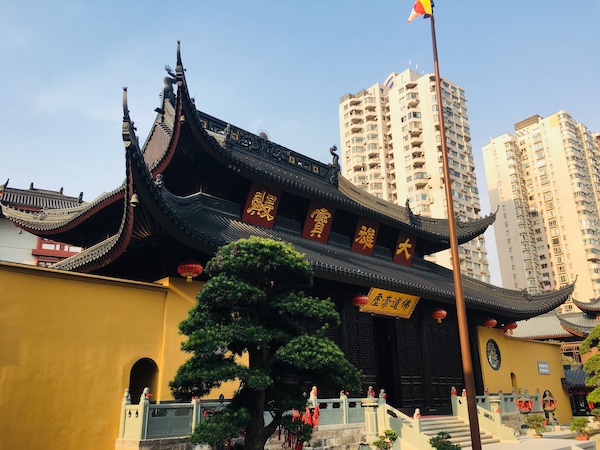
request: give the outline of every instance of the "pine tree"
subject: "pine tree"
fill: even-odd
[[[312,287],[313,273],[308,261],[289,244],[268,239],[252,237],[223,246],[205,267],[210,278],[198,295],[198,302],[179,327],[187,339],[182,345],[183,350],[192,354],[191,358],[180,367],[170,387],[177,400],[189,400],[194,396],[204,396],[225,381],[236,380],[240,382],[240,388],[227,408],[201,422],[192,436],[192,442],[215,445],[245,433],[245,450],[263,449],[266,441],[281,422],[283,412],[293,409],[303,410],[306,401],[301,388],[312,385],[327,389],[359,391],[362,374],[346,360],[342,352],[325,334],[328,327],[339,325],[339,316],[332,301],[305,295],[302,290]],[[270,411],[273,419],[269,424],[264,421],[264,410]],[[247,365],[239,362],[243,354],[247,357]]]
[[[596,387],[593,391],[587,395],[588,402],[595,403],[600,403],[600,354],[596,353],[585,362],[583,368],[587,375],[586,378],[586,385]],[[582,355],[589,352],[594,347],[598,348],[598,345],[600,341],[600,325],[596,325],[580,346],[579,351]]]

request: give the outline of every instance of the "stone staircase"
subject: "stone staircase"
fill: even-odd
[[[455,444],[459,444],[462,449],[471,449],[471,440],[469,423],[455,416],[437,416],[433,417],[421,417],[421,427],[422,433],[430,437],[436,436],[439,432],[443,431],[448,432],[451,436],[450,441]],[[482,446],[488,444],[497,443],[501,441],[492,435],[484,431],[480,431],[481,440]]]
[[[360,444],[365,442],[365,432],[364,423],[348,425],[328,425],[315,427],[311,441],[303,446],[303,450],[356,450]],[[454,416],[427,416],[421,418],[421,431],[428,438],[435,436],[441,431],[448,432],[451,436],[450,441],[461,446],[461,448],[467,450],[471,449],[470,429],[468,422]],[[285,434],[280,436],[276,432],[265,445],[265,450],[278,450],[290,448],[285,443]],[[501,440],[482,430],[480,433],[482,445],[497,443]]]
[[[363,422],[358,424],[342,425],[327,425],[315,427],[310,442],[304,445],[303,449],[308,450],[341,450],[348,449],[356,450],[359,444],[364,442],[365,432]],[[285,443],[285,435],[280,436],[276,432],[267,442],[265,446],[265,450],[280,450],[283,448],[289,448]]]

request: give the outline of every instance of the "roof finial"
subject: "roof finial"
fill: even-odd
[[[129,114],[127,98],[127,87],[123,87],[123,112],[124,120],[128,120],[129,118]]]

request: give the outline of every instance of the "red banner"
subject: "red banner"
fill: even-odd
[[[311,201],[311,203],[306,217],[302,233],[302,237],[305,238],[318,241],[323,243],[327,242],[335,210],[332,208],[326,207],[319,203]]]
[[[358,222],[354,237],[352,244],[352,251],[371,256],[374,250],[379,225],[380,224],[371,220],[361,217]]]
[[[415,237],[403,232],[400,232],[396,247],[393,256],[393,261],[396,263],[409,266],[412,264],[412,259],[416,246],[417,239]]]
[[[280,190],[265,186],[258,183],[252,183],[242,215],[242,220],[245,222],[265,227],[271,229],[273,227],[281,194]]]

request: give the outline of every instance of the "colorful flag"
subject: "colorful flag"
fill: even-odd
[[[423,14],[425,19],[432,15],[433,2],[430,0],[415,0],[415,5],[414,3],[413,10],[408,19],[408,24],[415,18]]]

